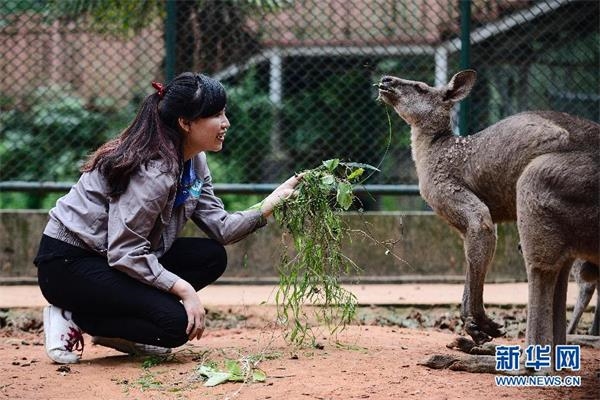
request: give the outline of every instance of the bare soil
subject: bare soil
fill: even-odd
[[[111,349],[92,345],[88,335],[82,360],[79,364],[64,366],[51,363],[44,353],[41,325],[41,309],[13,309],[0,311],[0,399],[81,399],[287,399],[503,399],[598,399],[600,384],[600,349],[582,348],[580,371],[559,374],[581,376],[582,387],[572,388],[513,388],[496,386],[493,374],[482,374],[430,369],[419,364],[430,355],[457,353],[446,347],[462,329],[457,308],[365,307],[359,309],[355,324],[333,337],[319,330],[317,346],[299,349],[285,342],[282,328],[275,326],[276,309],[272,306],[228,307],[209,309],[209,324],[203,338],[176,349],[172,355],[163,359],[123,355]],[[226,371],[225,360],[251,360],[267,375],[264,382],[230,382],[211,387],[203,387],[204,381],[198,370],[201,365],[212,365]],[[499,343],[523,345],[525,309],[516,307],[488,309],[496,319],[505,321],[508,336],[495,340]],[[583,332],[590,324],[587,314],[579,327]]]

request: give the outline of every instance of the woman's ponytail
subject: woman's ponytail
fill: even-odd
[[[181,137],[177,131],[165,126],[160,117],[158,110],[158,105],[161,99],[158,93],[153,93],[145,98],[135,118],[129,127],[124,130],[118,137],[109,141],[96,150],[89,158],[82,168],[82,172],[87,172],[98,169],[108,182],[110,196],[117,197],[125,191],[128,185],[131,175],[143,165],[147,164],[151,160],[162,159],[165,163],[166,172],[177,173],[178,166],[182,151],[181,146]]]

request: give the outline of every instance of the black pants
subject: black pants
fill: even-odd
[[[167,347],[177,347],[187,342],[187,316],[179,297],[136,280],[108,265],[106,257],[82,249],[43,235],[35,262],[38,268],[38,282],[43,295],[49,303],[72,312],[74,322],[89,335],[124,338],[135,342]],[[159,261],[166,268],[191,284],[197,291],[220,278],[226,267],[227,259],[224,247],[214,240],[201,238],[179,238]]]

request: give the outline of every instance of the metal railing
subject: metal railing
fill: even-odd
[[[29,193],[65,193],[69,191],[74,184],[70,182],[37,182],[15,181],[0,182],[0,191],[26,192]],[[403,184],[389,185],[370,184],[355,186],[354,193],[369,193],[375,195],[406,195],[419,196],[419,191],[418,185],[401,185]],[[247,184],[225,183],[214,183],[214,190],[216,194],[269,194],[279,185],[275,184]]]

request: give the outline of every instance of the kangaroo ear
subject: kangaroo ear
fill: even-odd
[[[461,71],[455,74],[447,85],[446,87],[446,91],[444,95],[444,100],[448,101],[457,102],[463,100],[469,94],[472,89],[474,85],[476,80],[477,74],[475,70],[468,69],[468,70]]]

